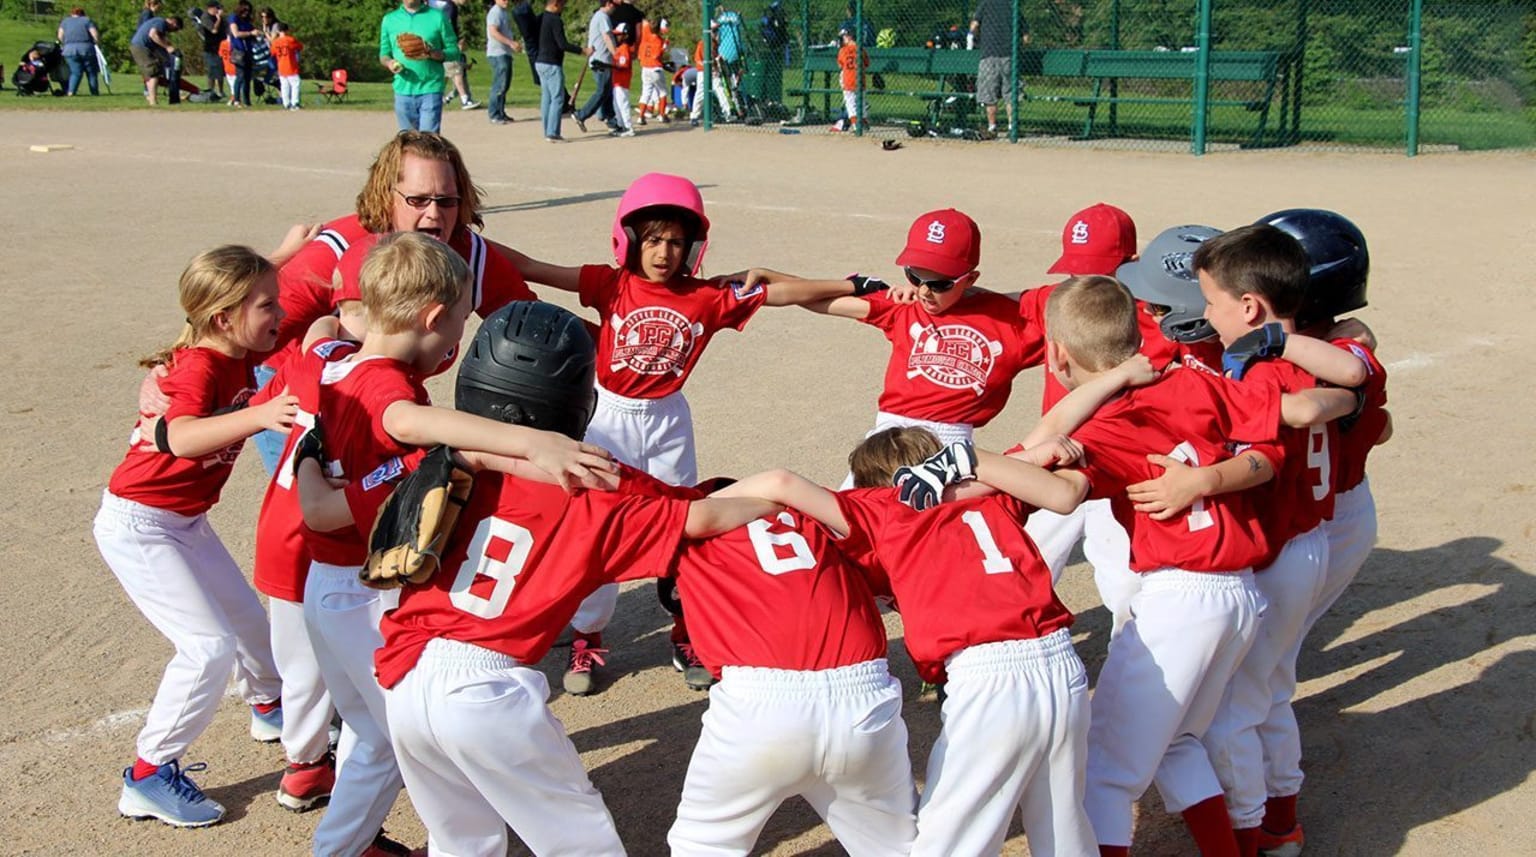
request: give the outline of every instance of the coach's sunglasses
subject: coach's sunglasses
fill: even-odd
[[[948,278],[926,279],[919,277],[911,267],[904,267],[904,273],[909,283],[915,287],[927,287],[930,292],[937,294],[948,292],[956,286],[959,278]]]
[[[441,208],[448,209],[457,208],[462,200],[457,196],[408,195],[396,190],[395,191],[411,208],[419,210],[427,208],[431,204],[435,203]]]

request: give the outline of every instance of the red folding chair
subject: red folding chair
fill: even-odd
[[[331,72],[331,82],[329,86],[317,82],[319,94],[325,101],[332,102],[345,101],[348,87],[348,72],[344,69],[336,69]]]

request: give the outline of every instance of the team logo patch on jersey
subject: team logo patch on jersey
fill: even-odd
[[[746,300],[764,292],[764,288],[761,283],[755,283],[749,286],[743,281],[732,281],[730,285],[733,296],[738,300]]]
[[[404,466],[402,461],[398,456],[390,459],[365,476],[362,481],[362,487],[364,491],[370,491],[384,484],[398,479],[404,473]]]
[[[329,340],[321,343],[314,346],[314,353],[324,360],[332,360],[331,355],[340,349],[350,347],[354,344],[341,340]]]
[[[909,358],[907,376],[911,380],[921,376],[934,383],[950,389],[969,389],[979,396],[984,395],[986,383],[1002,349],[1001,342],[989,339],[974,328],[964,325],[914,325],[910,328],[913,344]]]
[[[614,330],[614,342],[610,363],[611,370],[629,369],[641,374],[656,375],[669,373],[681,376],[695,344],[704,331],[703,325],[693,322],[677,311],[664,307],[651,306],[640,308],[621,318],[616,315],[609,320]]]

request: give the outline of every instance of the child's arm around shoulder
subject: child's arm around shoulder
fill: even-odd
[[[798,305],[814,312],[862,321],[870,315],[871,309],[867,296],[890,289],[889,297],[896,302],[910,302],[909,287],[893,289],[881,279],[856,275],[840,280],[812,280],[765,269],[754,269],[745,273],[747,285],[762,284],[765,290],[765,303],[770,306]]]
[[[161,451],[183,458],[198,458],[227,447],[265,429],[287,433],[296,415],[298,398],[282,390],[259,404],[248,406],[243,399],[240,404],[219,408],[208,414],[175,413],[174,398],[182,387],[188,388],[188,395],[197,396],[202,384],[211,384],[214,371],[208,364],[184,365],[184,371],[191,373],[184,382],[180,377],[167,384],[174,402],[166,411],[172,415],[169,420],[162,416],[152,424],[156,445]]]
[[[1156,380],[1161,375],[1146,356],[1138,353],[1112,369],[1081,385],[1070,392],[1046,413],[1020,444],[1027,449],[1035,446],[1056,435],[1069,435],[1083,424],[1106,402],[1127,387],[1143,386]]]
[[[1161,521],[1173,518],[1202,498],[1245,490],[1266,483],[1275,477],[1274,465],[1268,457],[1251,448],[1215,465],[1192,467],[1182,461],[1166,455],[1151,454],[1146,457],[1150,463],[1164,468],[1164,473],[1156,478],[1127,486],[1127,496],[1132,502],[1135,511],[1148,514],[1153,520]]]
[[[1070,514],[1086,497],[1090,486],[1086,476],[1077,470],[1046,470],[1021,458],[1006,456],[984,450],[976,449],[976,480],[1030,505],[1060,514]]]
[[[781,504],[757,497],[726,497],[715,495],[705,499],[691,501],[684,529],[685,537],[693,539],[709,538],[733,530],[759,518],[777,513],[783,508]]]
[[[412,446],[447,445],[456,449],[473,450],[525,459],[555,479],[562,488],[569,490],[573,484],[589,487],[604,487],[601,472],[617,472],[610,454],[602,448],[576,441],[558,433],[502,423],[460,411],[399,400],[387,406],[382,415],[383,428],[395,441]]]
[[[816,520],[841,537],[846,536],[850,528],[833,492],[787,469],[776,469],[749,476],[713,494],[710,498],[750,497],[763,499],[779,505],[791,507]]]
[[[523,253],[498,242],[490,242],[493,248],[499,251],[513,263],[527,281],[550,286],[564,291],[579,292],[581,270],[581,266],[561,266],[536,260]]]

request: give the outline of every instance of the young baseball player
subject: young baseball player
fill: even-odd
[[[301,85],[299,59],[304,45],[290,33],[288,24],[280,21],[275,26],[280,35],[270,42],[271,55],[276,61],[280,84],[281,102],[285,110],[300,110]]]
[[[710,230],[698,187],[682,176],[651,173],[636,179],[621,198],[613,225],[614,266],[560,267],[513,253],[513,261],[530,280],[577,293],[582,304],[594,308],[601,317],[597,379],[598,404],[586,440],[611,451],[618,460],[672,485],[692,485],[698,481],[692,418],[681,389],[713,335],[724,329],[741,330],[760,307],[803,304],[848,294],[858,288],[847,281],[809,282],[755,270],[711,281],[697,279]],[[608,586],[589,597],[572,622],[576,634],[564,685],[568,693],[583,695],[594,690],[593,666],[603,664],[602,631],[610,621],[617,599],[617,586]]]
[[[504,854],[509,825],[533,852],[541,854],[624,854],[611,818],[562,726],[545,705],[550,691],[536,667],[585,596],[603,583],[666,570],[682,538],[712,536],[778,508],[754,499],[686,501],[656,495],[668,489],[634,470],[623,469],[618,491],[574,491],[490,471],[480,472],[433,580],[403,589],[399,607],[387,614],[375,663],[397,756],[417,812],[428,829],[432,854]],[[497,312],[482,325],[460,368],[455,402],[469,414],[549,427],[576,441],[593,411],[594,347],[580,320],[562,308],[522,301]],[[317,468],[306,462],[309,479]]]
[[[421,381],[457,347],[473,296],[468,266],[449,247],[424,234],[398,233],[383,237],[366,257],[359,277],[368,326],[361,348],[352,356],[321,367],[317,413],[327,449],[325,467],[333,478],[351,480],[364,492],[401,477],[411,466],[406,459],[416,447],[438,443],[527,458],[563,480],[588,474],[584,461],[598,468],[607,463],[592,450],[550,433],[503,425],[455,411],[433,408]],[[312,560],[303,595],[303,609],[322,679],[344,721],[357,735],[356,746],[338,772],[326,815],[314,833],[315,854],[358,853],[375,837],[401,786],[384,716],[383,695],[373,673],[372,652],[381,642],[377,625],[385,607],[379,592],[363,587],[356,575],[367,554],[366,531],[373,510],[360,507],[343,521],[318,521],[305,514],[305,537]]]
[[[665,65],[669,60],[670,43],[668,39],[670,28],[668,20],[663,18],[657,23],[647,19],[642,23],[638,51],[638,60],[641,70],[642,91],[639,108],[638,125],[647,125],[647,112],[654,112],[662,123],[669,123],[671,119],[667,111],[669,94],[668,75]]]
[[[845,118],[832,125],[831,131],[855,131],[859,122],[860,110],[858,95],[858,82],[862,67],[868,67],[869,62],[868,55],[861,51],[853,34],[846,29],[839,32],[840,46],[837,57],[840,74],[840,80],[845,110]]]
[[[1251,643],[1262,604],[1250,568],[1268,549],[1249,494],[1226,495],[1192,509],[1187,517],[1163,522],[1132,509],[1123,487],[1154,474],[1147,453],[1161,451],[1202,463],[1228,458],[1227,440],[1268,441],[1277,434],[1283,398],[1273,386],[1232,384],[1202,372],[1176,366],[1154,384],[1129,391],[1103,407],[1072,435],[1088,452],[1077,472],[1088,481],[1088,497],[1105,498],[1130,537],[1130,568],[1142,575],[1120,634],[1111,647],[1092,702],[1085,804],[1103,855],[1126,855],[1131,844],[1132,806],[1156,776],[1167,809],[1183,814],[1201,854],[1235,854],[1236,844],[1210,760],[1201,741],[1235,667]],[[1085,276],[1057,287],[1046,305],[1047,365],[1067,389],[1075,387],[1135,352],[1142,342],[1134,300],[1123,286],[1107,278]]]
[[[1044,336],[1022,316],[1017,300],[978,287],[981,231],[972,219],[954,208],[923,213],[910,226],[905,247],[896,260],[917,297],[914,301],[895,298],[896,292],[871,291],[811,305],[809,309],[863,322],[883,332],[892,347],[872,433],[891,427],[923,426],[945,443],[970,439],[975,428],[985,425],[1004,408],[1018,372],[1044,361]],[[851,476],[842,487],[852,486]]]
[[[636,52],[627,23],[619,23],[613,33],[614,46],[613,55],[612,80],[614,115],[618,127],[609,135],[621,137],[634,137],[634,132],[630,116],[630,88],[632,83],[634,62]]]
[[[793,510],[786,510],[706,540],[684,542],[673,570],[699,656],[718,677],[688,769],[676,820],[667,838],[674,856],[751,853],[765,823],[784,800],[799,794],[810,804],[849,853],[906,855],[915,834],[914,797],[899,682],[888,673],[885,631],[868,584],[819,522]]]
[[[182,769],[181,756],[213,719],[232,671],[242,698],[252,707],[251,736],[273,741],[281,729],[280,682],[270,647],[266,612],[207,520],[245,439],[263,428],[288,429],[295,415],[296,398],[284,394],[248,407],[255,388],[252,354],[272,350],[282,317],[274,265],[247,247],[223,246],[195,256],[179,280],[180,302],[187,321],[174,346],[150,359],[170,367],[161,384],[171,403],[148,436],[136,428],[123,462],[113,472],[93,529],[101,554],[139,611],[176,647],[138,737],[137,760],[124,771],[118,812],[131,818],[154,818],[179,827],[205,827],[221,820],[225,808],[205,796],[187,774],[206,767],[201,763]]]

